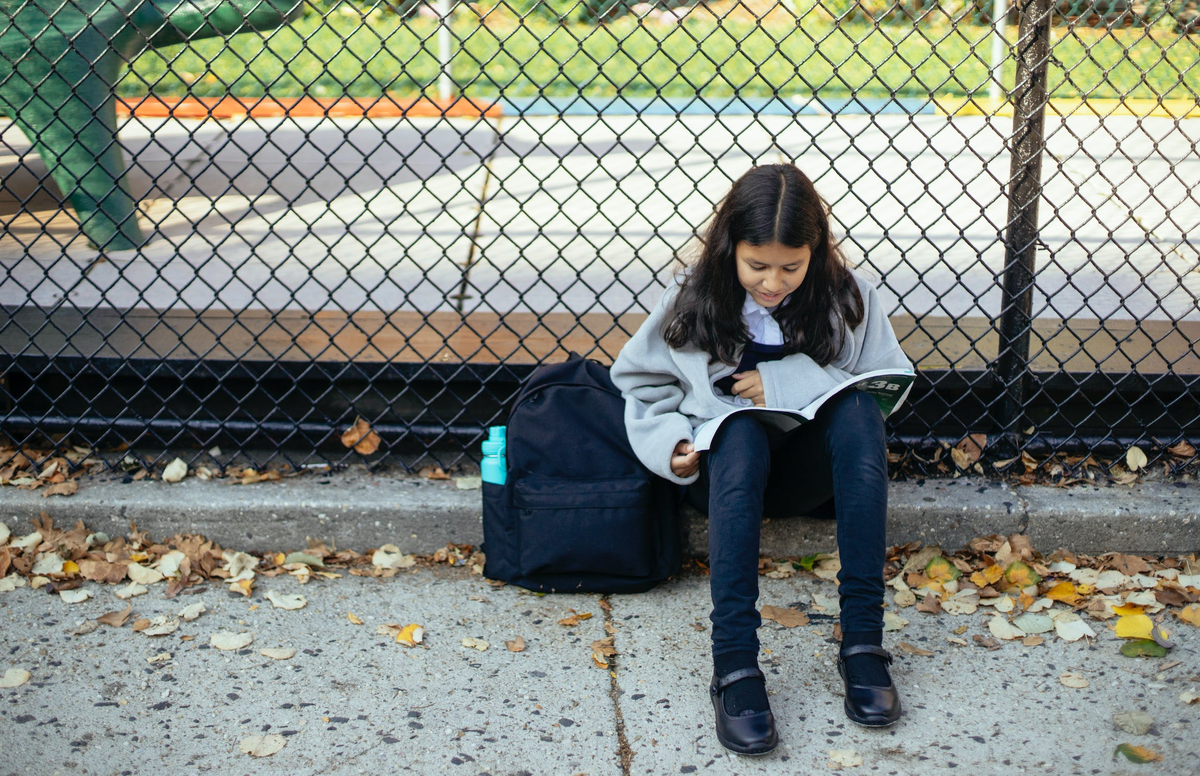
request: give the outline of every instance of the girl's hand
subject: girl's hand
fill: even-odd
[[[680,440],[674,449],[670,463],[671,471],[680,478],[687,478],[698,471],[700,453],[694,450],[694,445],[684,440]]]
[[[751,400],[755,406],[765,407],[765,396],[761,376],[757,369],[752,371],[735,373],[731,376],[736,380],[732,387],[733,392],[737,395]]]

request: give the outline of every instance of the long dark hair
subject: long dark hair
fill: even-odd
[[[711,221],[700,240],[692,270],[682,279],[671,317],[662,331],[667,345],[679,349],[691,342],[709,354],[711,360],[737,364],[737,350],[751,338],[740,313],[747,293],[738,280],[735,247],[743,241],[755,246],[777,243],[793,248],[808,246],[812,254],[803,283],[772,311],[782,331],[785,353],[804,352],[823,367],[832,361],[841,350],[845,325],[855,329],[864,319],[863,300],[840,247],[831,238],[828,206],[807,177],[792,163],[756,166],[740,177],[717,207]]]

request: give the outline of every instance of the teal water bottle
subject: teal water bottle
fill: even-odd
[[[488,426],[489,436],[482,444],[483,458],[481,462],[481,475],[483,482],[503,485],[506,481],[506,426]]]

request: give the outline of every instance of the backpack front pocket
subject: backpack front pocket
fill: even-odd
[[[518,524],[521,573],[597,573],[635,577],[649,575],[654,568],[654,536],[649,481],[643,477],[597,480],[581,480],[530,477],[517,481],[513,496]]]

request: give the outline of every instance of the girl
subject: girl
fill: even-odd
[[[747,412],[724,422],[710,450],[693,451],[693,429],[703,421],[746,405],[800,409],[849,376],[880,368],[912,368],[896,338],[874,287],[853,273],[831,235],[828,210],[809,179],[792,164],[756,166],[736,181],[715,212],[693,265],[675,276],[652,313],[621,351],[610,372],[626,400],[625,423],[631,445],[641,461],[656,474],[687,487],[688,501],[708,514],[709,533],[713,676],[710,686],[719,742],[736,753],[753,755],[769,753],[777,744],[775,724],[757,661],[759,529],[761,517],[832,513],[837,522],[842,639],[837,668],[846,686],[845,711],[851,720],[867,726],[888,726],[900,718],[900,701],[887,667],[892,657],[882,646],[887,478],[884,422],[877,404],[868,395],[848,390],[826,403],[814,418],[771,448],[764,428]]]

